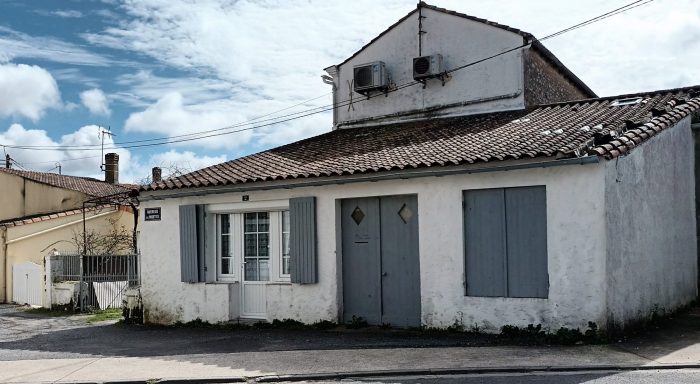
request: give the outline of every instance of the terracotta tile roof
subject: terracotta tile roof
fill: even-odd
[[[40,183],[70,190],[81,192],[94,197],[100,197],[112,195],[119,193],[127,192],[138,187],[128,184],[120,184],[116,185],[92,178],[65,175],[61,175],[54,173],[30,171],[14,169],[0,168],[1,172],[9,173],[15,175]]]
[[[14,227],[29,224],[47,221],[63,217],[67,217],[77,215],[82,215],[82,209],[75,209],[52,213],[29,216],[19,218],[15,218],[3,221],[0,221],[0,227]],[[97,211],[97,213],[104,211],[108,212],[115,211],[120,208],[108,205],[102,205],[100,206],[86,208],[86,212],[90,212]]]
[[[541,157],[570,157],[598,155],[610,160],[625,153],[662,130],[672,126],[683,118],[700,109],[700,86],[687,88],[585,100],[541,106],[533,109],[453,118],[437,119],[362,128],[341,129],[287,145],[220,164],[141,187],[142,191],[215,186],[277,180],[359,174],[395,170],[468,164],[482,162]],[[617,106],[618,102],[626,99],[640,102]]]
[[[560,61],[540,42],[530,33],[502,24],[485,19],[446,9],[434,6],[421,1],[419,5],[424,8],[481,23],[520,35],[523,39],[523,43],[532,42],[532,48],[540,53],[547,59],[566,77],[587,94],[587,97],[598,97],[595,93]],[[340,66],[346,63],[372,44],[419,10],[416,8],[407,14],[378,35],[342,62],[336,66]]]

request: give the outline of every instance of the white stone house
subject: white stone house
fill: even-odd
[[[340,64],[326,69],[334,86],[334,123],[332,132],[141,187],[142,295],[146,322],[161,323],[199,319],[216,322],[247,318],[270,320],[291,318],[308,323],[324,320],[347,322],[358,316],[373,324],[444,327],[457,323],[494,331],[505,325],[585,328],[590,320],[602,327],[622,326],[648,316],[656,308],[672,310],[693,300],[697,293],[697,261],[693,138],[690,124],[700,107],[700,87],[599,98],[530,35],[520,30],[423,4]],[[464,65],[506,51],[510,52],[475,65]],[[433,77],[420,75],[436,68]],[[416,76],[423,84],[410,86]]]

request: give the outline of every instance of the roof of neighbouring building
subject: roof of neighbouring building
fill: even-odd
[[[41,172],[4,168],[0,168],[0,171],[11,174],[39,183],[70,190],[81,192],[94,197],[103,197],[127,192],[138,187],[130,184],[112,184],[92,178],[56,174],[56,173]]]
[[[419,121],[350,129],[338,129],[328,133],[140,187],[142,191],[147,191],[240,184],[267,181],[374,173],[385,171],[447,166],[526,158],[602,156],[608,160],[620,156],[666,128],[672,127],[682,119],[700,110],[700,86],[551,104],[525,110]],[[621,101],[639,101],[625,105],[616,105]]]
[[[71,210],[61,211],[52,213],[40,214],[0,221],[0,227],[14,227],[19,226],[52,220],[64,217],[68,217],[82,214],[82,209],[73,209]],[[114,212],[121,209],[125,209],[122,207],[117,207],[109,205],[101,205],[99,206],[86,208],[86,213],[94,213],[96,214],[104,212]]]
[[[523,37],[524,44],[531,43],[533,49],[542,54],[552,65],[589,97],[597,97],[597,95],[579,78],[570,70],[550,51],[538,40],[530,33],[502,24],[485,19],[446,9],[434,6],[421,1],[418,6],[424,8],[458,17],[472,21],[477,22],[514,33]],[[407,14],[371,40],[357,51],[342,62],[335,66],[341,66],[356,56],[379,39],[418,11],[418,7]]]

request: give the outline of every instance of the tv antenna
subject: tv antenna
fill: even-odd
[[[111,132],[111,127],[108,126],[106,130],[100,126],[98,136],[100,137],[101,141],[101,163],[100,168],[103,173],[105,170],[105,158],[104,151],[105,137],[108,136],[111,138],[117,136]]]

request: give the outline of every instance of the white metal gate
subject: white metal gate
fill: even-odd
[[[12,301],[13,301],[19,304],[27,304],[40,306],[42,305],[41,282],[41,266],[37,264],[29,262],[22,263],[16,264],[13,267],[13,292]]]

